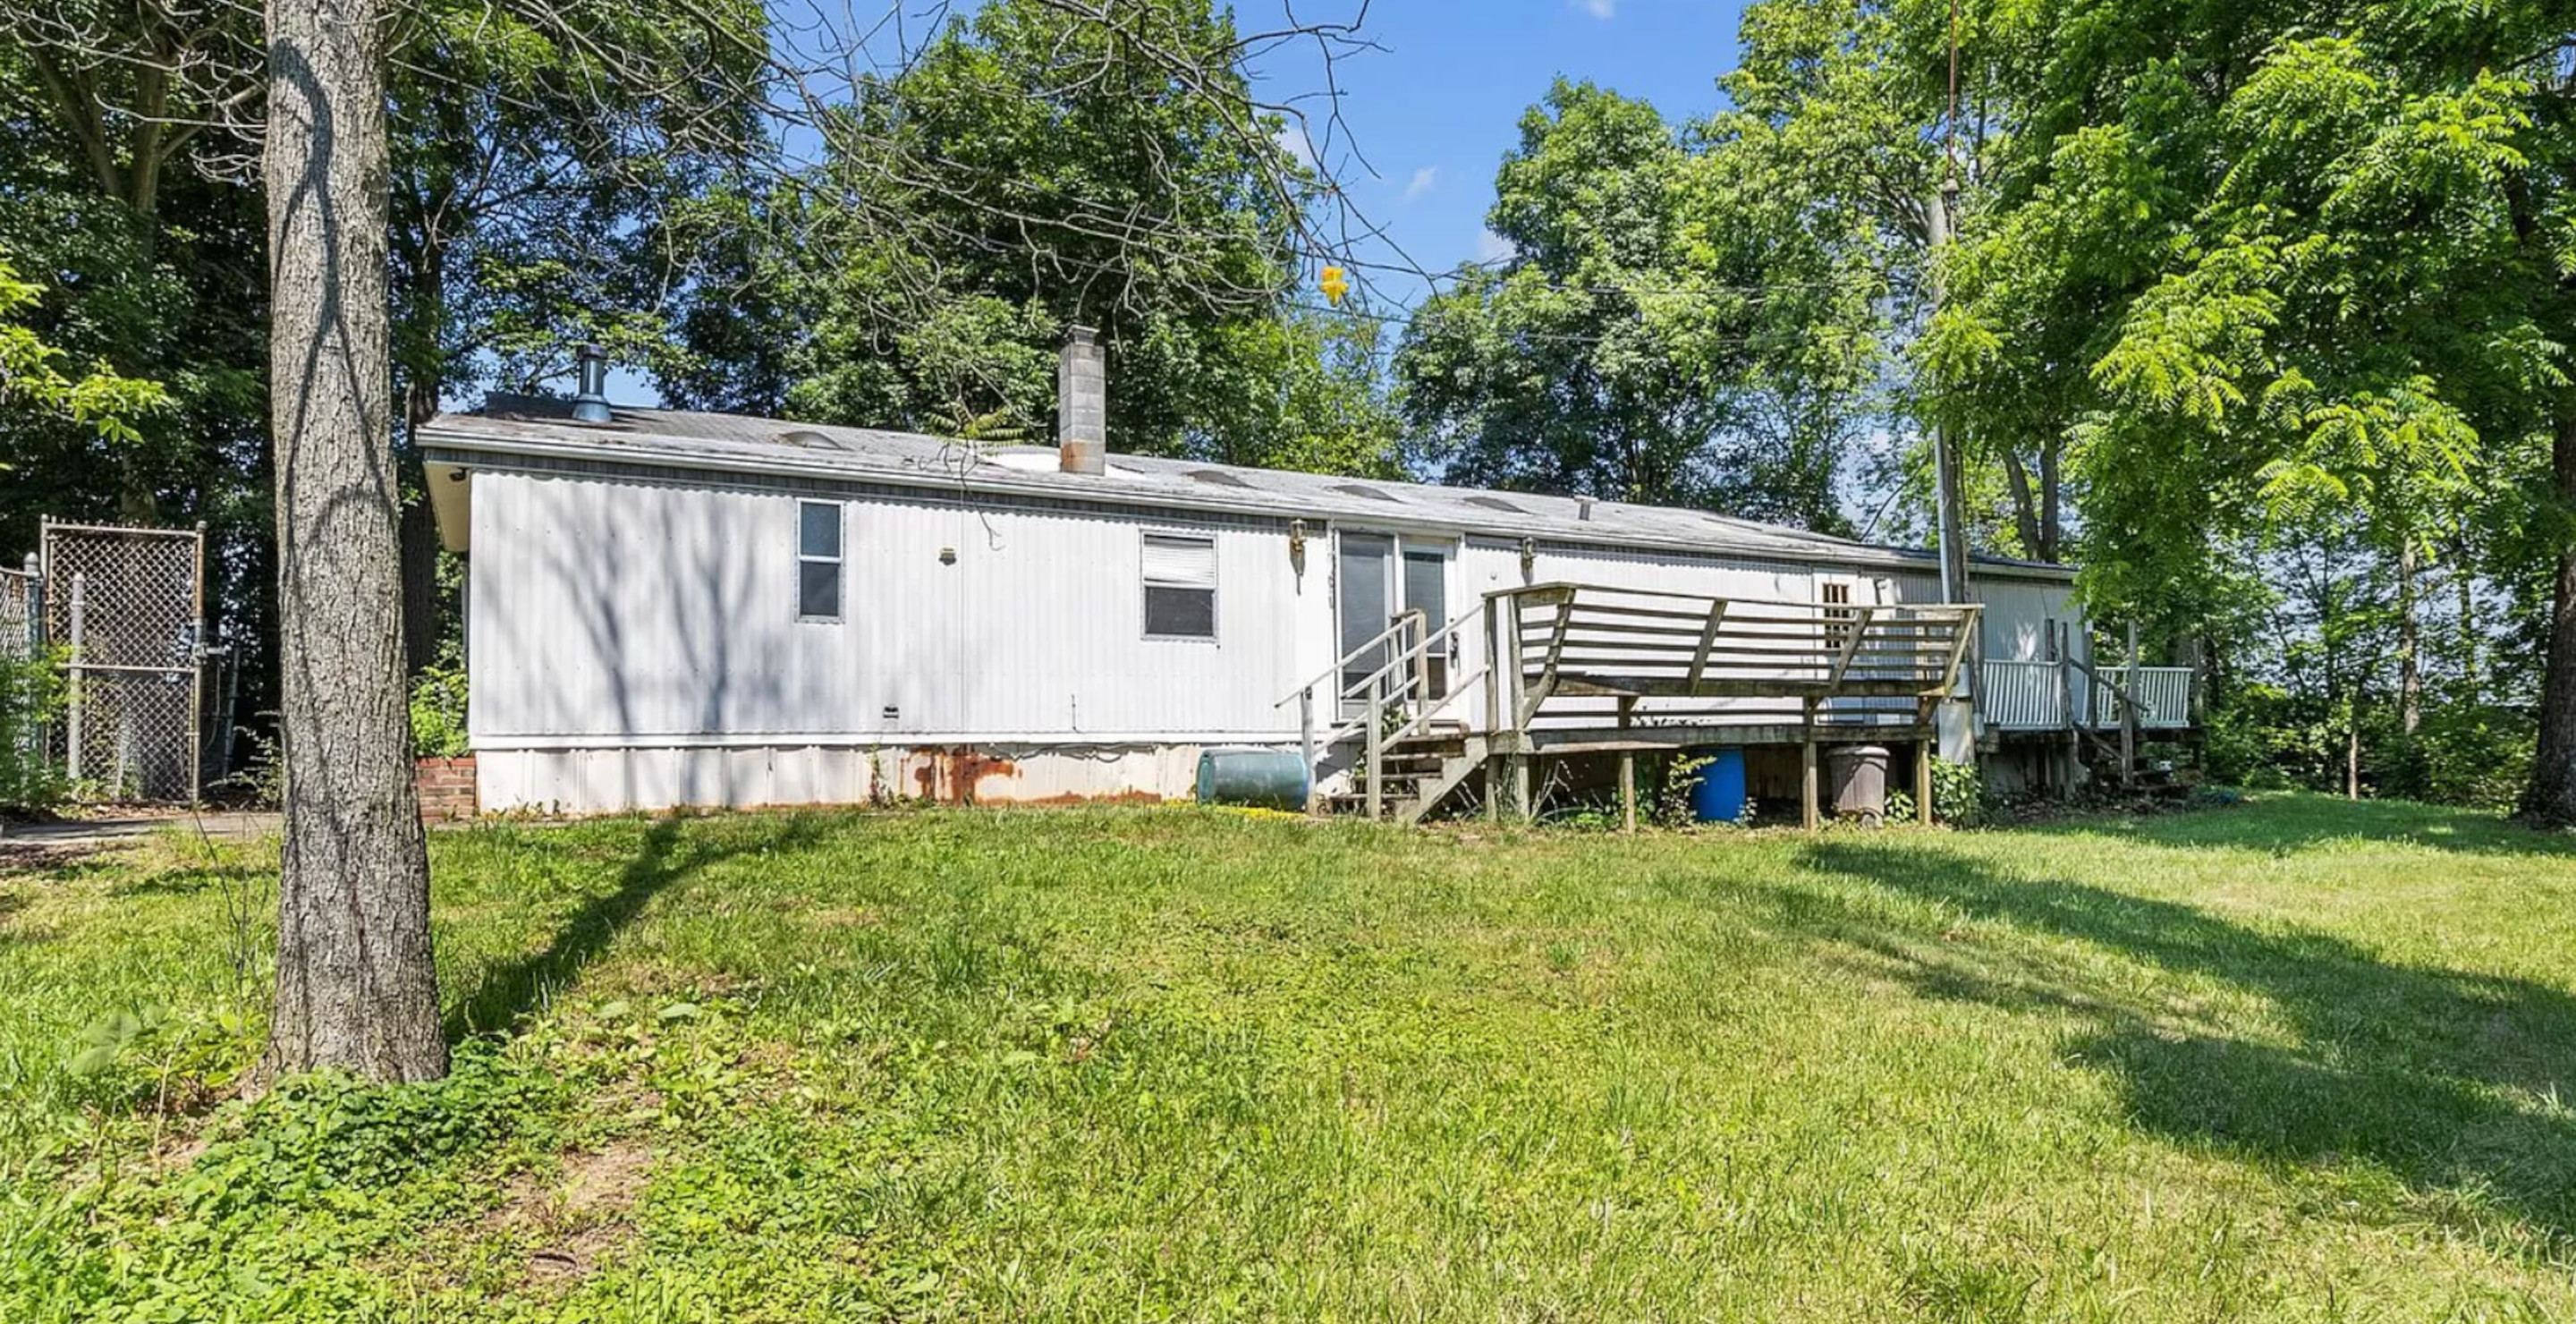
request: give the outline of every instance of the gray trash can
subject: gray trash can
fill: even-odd
[[[1839,817],[1856,817],[1872,825],[1883,823],[1886,810],[1886,784],[1889,752],[1884,746],[1835,746],[1829,753],[1833,813]]]

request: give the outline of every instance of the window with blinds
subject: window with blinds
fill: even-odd
[[[1144,633],[1147,638],[1214,639],[1216,634],[1216,545],[1213,538],[1149,533],[1142,538],[1142,570],[1144,601]]]

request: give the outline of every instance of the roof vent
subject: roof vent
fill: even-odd
[[[612,422],[612,409],[605,394],[606,354],[597,344],[583,344],[576,352],[578,379],[578,390],[573,403],[572,416],[576,421],[595,424]]]
[[[1587,522],[1591,520],[1594,503],[1593,498],[1586,496],[1577,498],[1577,520]]]
[[[1198,482],[1213,485],[1240,488],[1248,488],[1252,485],[1233,473],[1218,469],[1201,469],[1192,471],[1187,476]]]
[[[795,429],[778,433],[777,440],[782,443],[807,448],[832,449],[844,449],[837,441],[825,434],[808,429]]]
[[[1507,501],[1497,497],[1478,495],[1464,498],[1465,503],[1511,514],[1526,514],[1527,512]]]
[[[1339,484],[1331,486],[1330,490],[1349,496],[1397,504],[1398,498],[1381,491],[1356,484]]]

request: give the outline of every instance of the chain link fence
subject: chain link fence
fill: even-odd
[[[0,570],[0,661],[23,661],[33,656],[39,645],[37,610],[37,576],[31,571]]]
[[[203,532],[46,522],[42,527],[42,583],[37,588],[44,638],[63,651],[69,692],[52,740],[64,774],[84,799],[194,801],[200,796],[204,649]]]

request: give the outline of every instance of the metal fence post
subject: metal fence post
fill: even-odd
[[[189,628],[188,711],[188,774],[189,804],[202,804],[205,743],[204,714],[204,663],[207,655],[206,634],[204,555],[206,525],[202,520],[194,526],[192,542],[191,619]]]
[[[83,723],[86,700],[83,691],[82,660],[85,635],[85,575],[75,572],[71,581],[68,608],[68,634],[66,719],[67,737],[66,765],[68,778],[77,784],[83,772]]]

